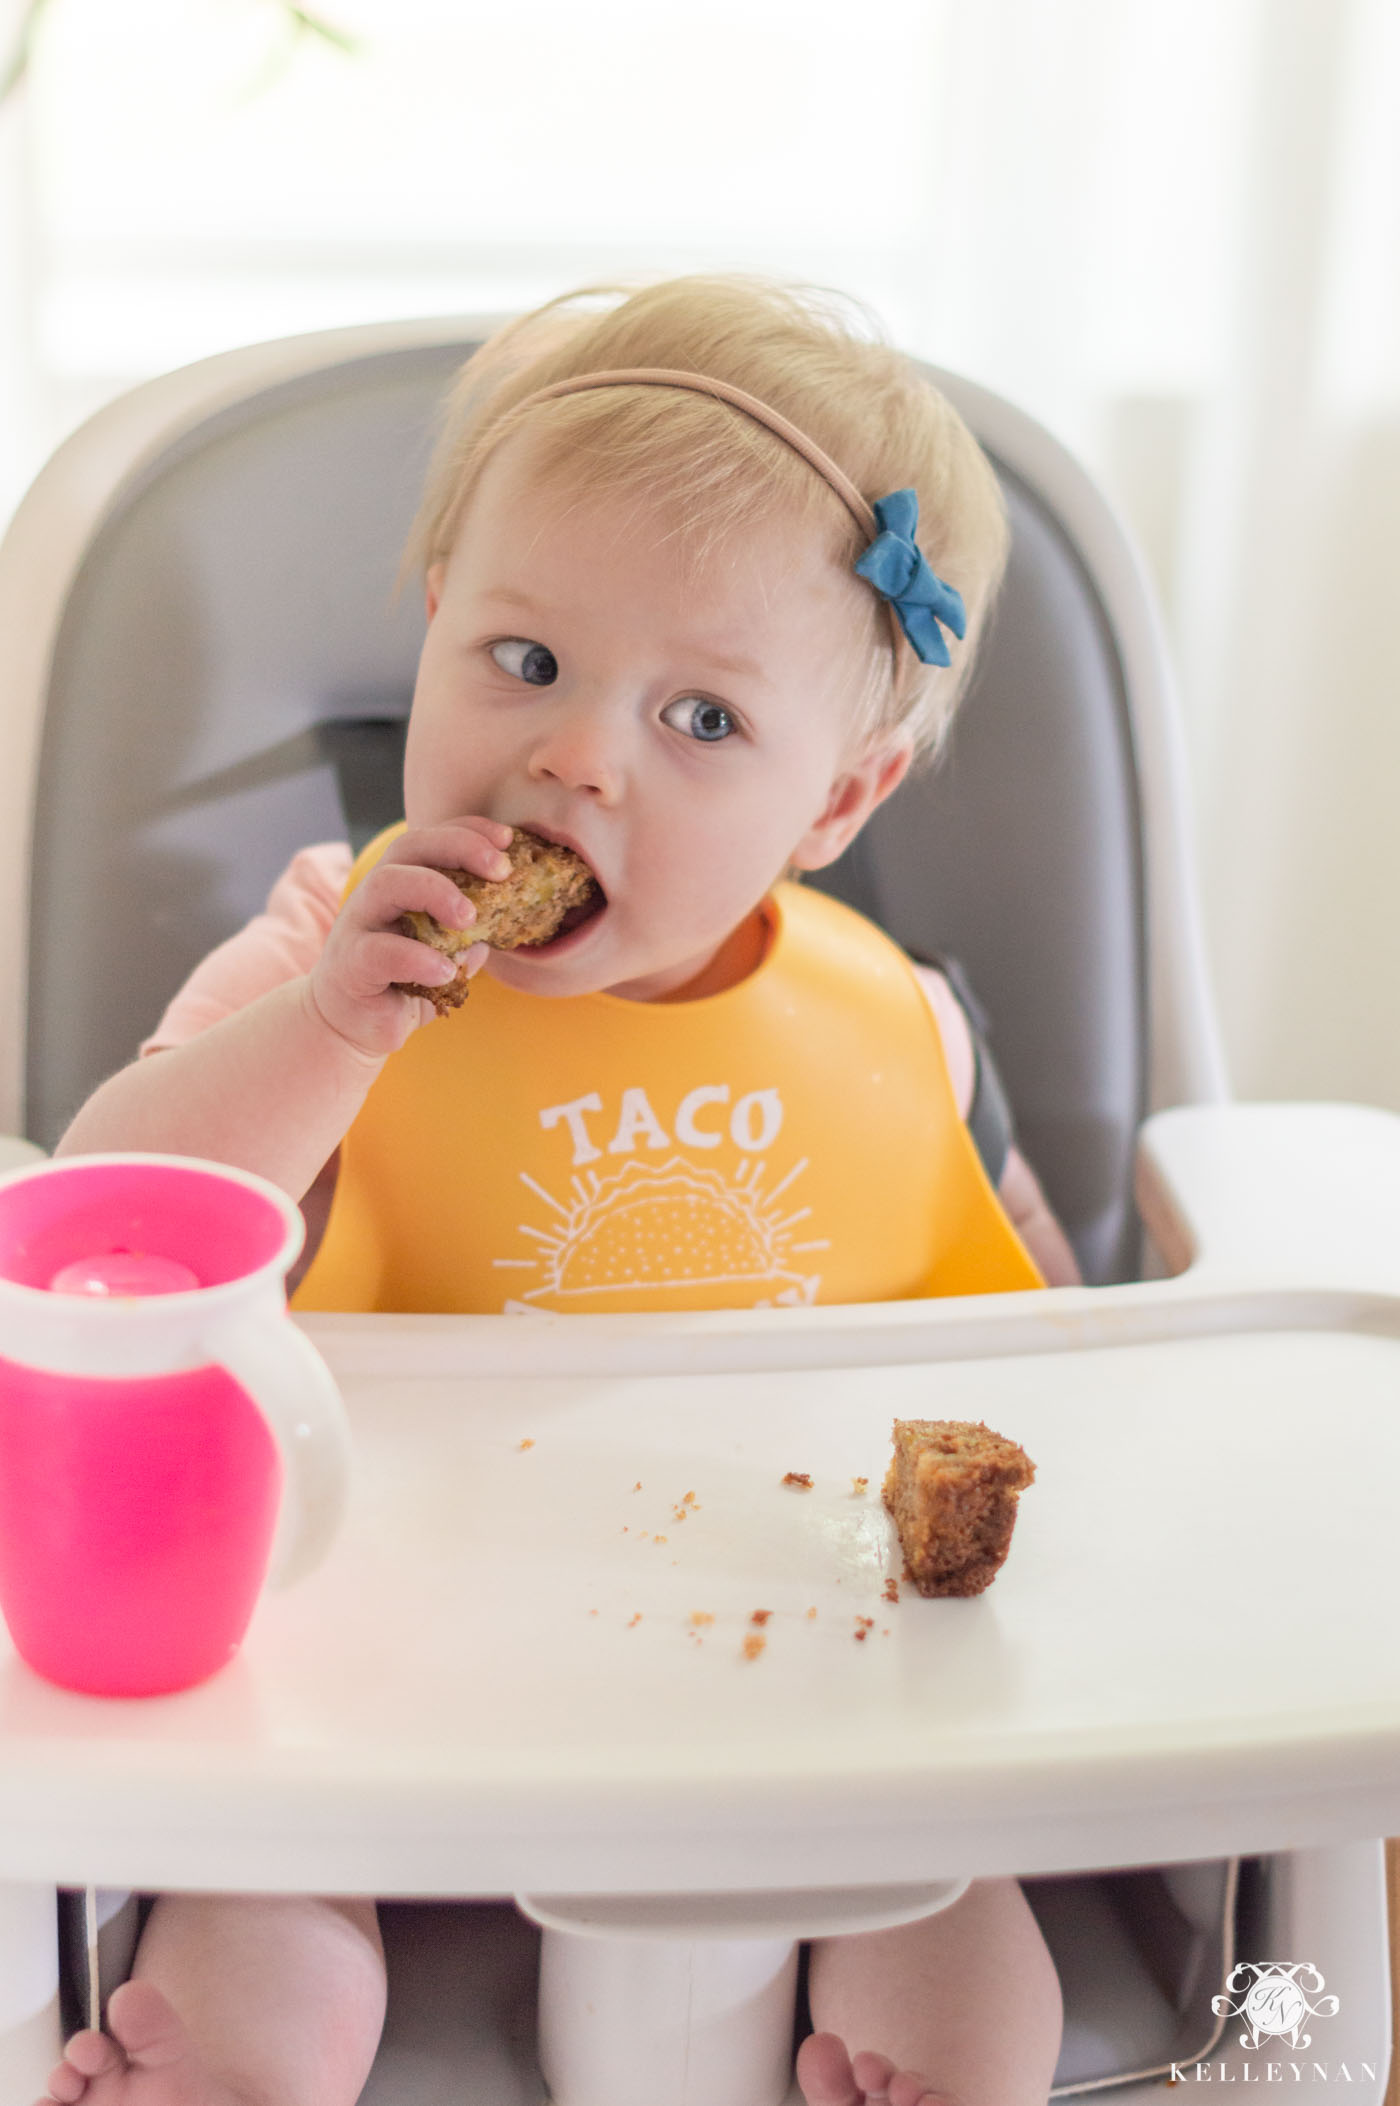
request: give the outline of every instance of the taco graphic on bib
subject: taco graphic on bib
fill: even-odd
[[[520,1225],[538,1248],[537,1260],[496,1260],[520,1276],[513,1307],[596,1313],[636,1312],[654,1294],[657,1306],[673,1310],[805,1304],[815,1301],[821,1277],[803,1268],[827,1241],[793,1240],[807,1210],[789,1205],[787,1192],[806,1165],[800,1162],[769,1192],[762,1191],[763,1163],[752,1163],[733,1180],[676,1156],[660,1165],[632,1160],[612,1175],[575,1177],[567,1201],[524,1179],[544,1203],[547,1226]]]

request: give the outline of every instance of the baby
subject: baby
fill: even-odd
[[[1014,1146],[984,1169],[966,1126],[982,1058],[952,987],[848,910],[787,880],[831,863],[948,724],[1005,558],[1006,526],[993,473],[952,409],[901,357],[851,332],[819,299],[745,281],[690,278],[621,297],[557,302],[500,333],[467,366],[451,400],[410,553],[426,574],[427,629],[408,728],[405,820],[352,863],[343,847],[304,851],[260,919],[199,967],[139,1061],[104,1084],[78,1115],[59,1152],[146,1149],[197,1154],[263,1173],[306,1204],[319,1247],[297,1292],[298,1307],[502,1311],[795,1305],[1001,1289],[1076,1278],[1070,1249]],[[130,1982],[111,1996],[108,2034],[78,2034],[49,2082],[51,2100],[120,2106],[351,2106],[373,2061],[386,1993],[376,1913],[370,1901],[164,1895],[150,1909]],[[814,1945],[798,2078],[808,2106],[1043,2106],[1059,2051],[1060,1999],[1053,1967],[1019,1886],[993,1879],[933,1919]],[[444,870],[499,878],[515,825],[578,851],[598,879],[596,909],[535,949],[468,952],[472,998],[444,1021],[403,985],[445,985],[457,966],[402,930],[409,911],[466,930],[475,911]],[[569,1202],[570,1234],[522,1231],[521,1187]],[[750,1233],[755,1195],[783,1188],[762,1236]]]

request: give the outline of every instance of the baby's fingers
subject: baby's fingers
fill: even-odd
[[[433,954],[436,959],[454,968],[446,979],[399,983],[394,991],[413,1000],[420,1025],[455,1009],[466,999],[467,983],[478,972],[488,956],[489,946],[479,942],[449,960],[443,960],[440,953]]]
[[[466,929],[477,918],[475,905],[442,870],[415,864],[380,865],[368,875],[346,904],[346,911],[361,928],[382,930],[393,926],[406,911],[428,913],[445,928]]]
[[[429,945],[391,930],[369,935],[356,946],[348,977],[352,995],[365,1000],[391,989],[410,987],[446,987],[464,968],[469,976],[479,969],[489,952],[485,944],[476,944],[450,958]]]
[[[487,880],[499,880],[509,875],[511,864],[505,851],[513,837],[513,828],[485,820],[470,819],[407,831],[392,842],[377,868],[398,864],[421,864],[441,870],[463,870]]]

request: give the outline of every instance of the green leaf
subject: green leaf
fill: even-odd
[[[27,0],[13,47],[0,70],[0,105],[16,91],[26,76],[31,61],[33,42],[38,21],[49,0]]]
[[[13,46],[0,68],[0,106],[18,89],[29,71],[37,25],[50,0],[26,0]],[[348,56],[356,56],[361,47],[358,39],[327,19],[287,0],[275,0],[291,29],[294,43],[308,34]]]
[[[296,25],[299,33],[311,33],[349,56],[355,55],[360,49],[359,40],[333,23],[285,0],[286,10]]]

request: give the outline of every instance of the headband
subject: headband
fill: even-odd
[[[888,602],[897,658],[904,638],[922,662],[943,666],[952,663],[943,628],[961,640],[967,631],[962,595],[932,571],[915,540],[918,516],[917,497],[913,488],[899,490],[871,505],[841,468],[817,443],[774,409],[746,391],[706,375],[664,368],[609,369],[580,375],[548,385],[513,405],[516,412],[558,397],[610,387],[649,386],[679,389],[710,396],[741,412],[780,438],[818,473],[842,501],[869,542],[853,569]]]

